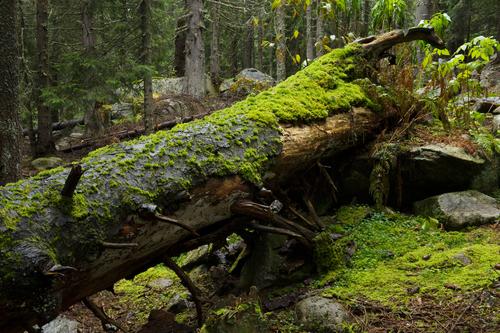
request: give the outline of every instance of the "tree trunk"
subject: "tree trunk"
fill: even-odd
[[[362,35],[364,36],[368,36],[369,30],[370,19],[371,9],[371,1],[369,0],[364,0],[363,3],[363,21],[362,28],[363,26]]]
[[[276,48],[276,78],[278,82],[283,81],[286,77],[286,37],[285,14],[285,4],[283,3],[276,8],[275,22]]]
[[[151,0],[142,0],[140,8],[141,16],[142,46],[142,54],[141,56],[142,64],[146,67],[143,78],[144,111],[143,118],[146,133],[150,133],[153,129],[154,123],[153,107],[154,109],[153,100],[152,73],[152,48],[151,41],[152,37],[151,28]]]
[[[322,56],[324,53],[323,39],[324,37],[324,24],[323,11],[321,7],[321,0],[317,0],[317,10],[316,31],[316,53],[317,57]]]
[[[44,155],[54,151],[55,149],[51,131],[52,119],[51,111],[45,104],[42,95],[43,90],[49,86],[49,80],[48,41],[48,0],[36,0],[36,43],[37,55],[36,59],[37,65],[37,78],[35,81],[35,90],[34,94],[36,102],[38,118],[37,155]]]
[[[243,66],[246,68],[250,68],[254,67],[254,28],[253,24],[252,19],[250,19],[246,22],[245,27],[245,44],[243,58]]]
[[[188,0],[188,6],[190,14],[188,21],[188,31],[186,41],[186,73],[185,90],[188,95],[199,98],[203,98],[205,95],[204,46],[202,35],[203,17],[203,0]]]
[[[306,53],[307,61],[312,61],[314,58],[314,39],[312,25],[313,24],[312,19],[312,2],[307,6],[306,11]]]
[[[18,96],[19,80],[19,69],[17,35],[17,11],[18,5],[17,0],[0,1],[0,112],[0,185],[10,182],[16,181],[21,175],[22,142],[21,131],[18,108],[19,104]]]
[[[263,72],[264,72],[264,52],[263,48],[264,34],[263,15],[259,18],[258,33],[257,50],[256,65],[257,69]]]
[[[174,69],[177,77],[184,77],[186,68],[186,49],[187,27],[187,21],[185,15],[177,20],[177,24],[176,28],[175,37]]]
[[[416,4],[415,17],[416,22],[414,23],[417,25],[423,20],[429,20],[431,17],[433,13],[433,1],[431,0],[417,0]]]
[[[220,3],[213,3],[212,6],[212,34],[210,56],[210,72],[211,80],[217,88],[221,83],[220,70],[220,53],[219,49],[220,39]]]
[[[76,171],[63,168],[55,169],[26,180],[0,188],[0,287],[0,332],[22,332],[29,324],[43,324],[71,305],[85,297],[113,285],[119,279],[139,272],[167,255],[176,255],[224,231],[246,227],[236,215],[245,213],[291,231],[290,235],[297,235],[307,242],[314,233],[307,226],[287,220],[261,205],[248,202],[259,195],[262,185],[274,191],[288,179],[316,164],[318,160],[362,143],[366,137],[376,134],[379,127],[391,116],[390,112],[373,112],[366,108],[371,102],[354,80],[363,77],[368,61],[396,43],[422,38],[442,45],[429,29],[406,32],[400,31],[362,41],[363,45],[355,45],[333,51],[270,90],[199,120],[126,143],[117,144],[93,152],[79,163],[84,172],[79,181],[68,176]]]
[[[82,6],[82,42],[84,49],[84,56],[92,60],[95,56],[95,38],[93,32],[93,27],[94,5],[93,0],[84,0]],[[97,104],[95,99],[90,96],[86,101],[86,110],[84,116],[84,121],[86,128],[86,132],[88,136],[99,136],[104,130],[103,122],[99,116]],[[82,73],[86,76],[85,85],[88,90],[91,91],[93,82],[92,81],[94,74],[92,73],[94,69],[88,69],[87,73]]]

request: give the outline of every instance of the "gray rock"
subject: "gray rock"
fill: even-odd
[[[493,133],[497,133],[495,132],[500,131],[500,114],[496,114],[493,118],[492,125]]]
[[[170,279],[164,278],[160,278],[149,282],[147,285],[152,288],[156,290],[161,290],[166,289],[172,286],[173,285],[173,281]]]
[[[230,95],[245,96],[251,94],[260,92],[269,88],[273,86],[275,82],[274,78],[253,68],[249,68],[241,71],[234,79],[230,79],[223,81],[219,89],[220,92],[226,95]]]
[[[476,104],[474,106],[474,110],[481,113],[491,113],[497,108],[500,106],[500,97],[485,97],[487,98],[483,98],[476,100]]]
[[[500,115],[500,106],[496,108],[493,112],[493,114],[498,115]]]
[[[302,300],[297,304],[295,309],[298,320],[303,324],[306,329],[315,332],[342,332],[342,323],[343,323],[349,320],[349,316],[343,305],[333,299],[330,299],[319,296],[313,296]]]
[[[111,106],[111,115],[112,119],[120,120],[121,119],[132,118],[134,115],[133,105],[130,103],[116,103]]]
[[[64,163],[62,159],[58,157],[43,157],[33,160],[31,163],[32,166],[39,171],[51,169],[60,166]]]
[[[170,299],[166,307],[167,311],[176,314],[180,313],[187,309],[192,308],[194,307],[194,303],[189,301],[184,297],[178,294],[177,294],[171,299]]]
[[[415,203],[414,206],[415,212],[420,215],[429,216],[436,218],[448,229],[460,229],[468,226],[489,224],[498,221],[500,217],[500,208],[495,199],[479,192],[475,191],[465,191],[461,192],[448,193],[432,197]]]
[[[78,332],[79,322],[62,316],[58,316],[57,318],[42,327],[42,332],[45,333],[76,333]]]
[[[484,69],[482,70],[480,80],[482,87],[486,89],[489,93],[494,94],[500,95],[500,57],[497,55],[495,60],[486,65]]]
[[[60,151],[71,147],[72,141],[73,140],[69,137],[62,137],[55,142],[55,146],[57,151]]]
[[[463,253],[459,253],[454,256],[453,255],[453,259],[459,262],[464,266],[468,266],[468,265],[472,264],[472,260]]]

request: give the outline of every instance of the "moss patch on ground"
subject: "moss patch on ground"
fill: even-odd
[[[393,214],[375,213],[356,224],[344,224],[343,227],[347,234],[341,242],[354,242],[356,250],[350,261],[345,263],[343,267],[332,270],[321,277],[320,284],[329,286],[324,292],[324,296],[331,296],[346,300],[366,299],[390,306],[404,305],[415,293],[447,297],[459,291],[464,292],[474,291],[491,285],[500,275],[493,267],[500,262],[500,240],[498,232],[492,228],[486,227],[460,232],[447,232],[429,228],[429,222],[426,218]],[[359,212],[359,207],[353,211]]]

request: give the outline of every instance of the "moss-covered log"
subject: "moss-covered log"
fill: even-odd
[[[193,233],[177,224],[154,219],[155,211],[197,231],[230,218],[232,204],[238,200],[251,197],[260,186],[276,184],[325,156],[330,155],[360,143],[365,135],[373,134],[388,114],[373,111],[374,104],[354,80],[362,76],[369,49],[354,43],[324,56],[274,88],[199,120],[177,126],[169,131],[163,131],[131,141],[106,147],[93,152],[80,162],[84,173],[70,197],[60,195],[71,168],[57,168],[0,189],[0,332],[15,332],[33,323],[44,323],[72,304],[135,272],[149,262],[172,252],[178,244],[193,237]]]

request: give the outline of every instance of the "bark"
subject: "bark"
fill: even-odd
[[[82,42],[84,49],[84,55],[91,60],[95,55],[95,37],[93,31],[93,27],[94,5],[93,0],[85,0],[82,5]],[[86,128],[86,132],[88,136],[98,136],[104,131],[104,126],[98,111],[97,101],[94,98],[90,97],[86,100],[87,108],[84,117],[84,121]],[[93,70],[89,69],[84,75],[86,75],[85,85],[90,92],[92,85]]]
[[[286,77],[286,41],[285,10],[285,6],[282,2],[276,9],[275,22],[276,48],[276,78],[278,82],[283,81]]]
[[[175,44],[174,65],[174,69],[177,77],[181,77],[185,76],[186,58],[186,46],[187,28],[187,24],[186,17],[184,16],[177,20],[177,24],[175,36]]]
[[[418,25],[421,20],[429,20],[431,17],[433,13],[433,1],[431,0],[417,0],[416,4],[415,17],[415,24]]]
[[[314,233],[306,226],[280,216],[267,206],[252,203],[263,191],[258,190],[263,186],[273,189],[323,158],[363,143],[364,138],[374,135],[391,114],[387,112],[373,112],[362,105],[369,103],[353,80],[362,77],[368,59],[380,54],[390,45],[417,38],[436,41],[432,31],[419,29],[388,34],[363,41],[363,46],[352,46],[332,52],[267,92],[199,120],[126,143],[116,144],[92,153],[79,163],[84,173],[75,186],[68,168],[60,168],[0,189],[0,330],[7,333],[23,331],[26,325],[46,322],[74,303],[98,291],[112,286],[117,280],[139,272],[148,266],[213,238],[213,234],[224,235],[237,229],[251,226],[248,221],[239,219],[238,214],[260,218],[263,222],[276,225],[264,227],[283,233],[287,230],[307,243]],[[61,190],[70,182],[72,197],[61,197]],[[337,105],[330,96],[341,96]],[[314,86],[315,94],[310,94],[309,88]],[[360,94],[349,95],[354,90]]]
[[[221,83],[220,70],[220,52],[219,48],[220,40],[220,3],[214,3],[212,6],[212,33],[210,53],[210,72],[211,80],[217,88]]]
[[[316,53],[317,57],[322,56],[324,53],[323,41],[324,35],[324,21],[323,12],[321,6],[321,0],[317,0],[317,10],[316,31]]]
[[[48,0],[36,0],[36,44],[37,54],[36,58],[37,66],[37,77],[35,81],[35,87],[34,91],[35,101],[38,113],[38,129],[37,146],[36,150],[38,155],[43,155],[51,152],[55,150],[51,129],[52,121],[52,117],[50,109],[44,103],[42,95],[43,90],[49,86],[49,70],[48,47]]]
[[[17,0],[10,0],[0,2],[0,113],[0,185],[9,182],[15,182],[20,176],[21,172],[22,144],[21,129],[18,110],[19,106],[18,92],[19,80],[19,69],[17,35]]]
[[[258,34],[257,49],[256,66],[258,70],[264,72],[264,50],[263,46],[264,38],[264,26],[262,20],[262,15],[259,21],[259,22],[257,34]]]
[[[203,98],[205,95],[205,81],[204,44],[202,35],[203,17],[203,0],[188,0],[188,6],[190,14],[188,21],[188,29],[186,41],[186,85],[185,90],[188,95],[199,98]]]
[[[370,16],[371,10],[371,1],[369,0],[364,0],[363,3],[363,21],[362,28],[363,26],[362,34],[363,36],[367,36],[369,31]]]
[[[246,22],[245,27],[245,41],[243,55],[243,66],[246,68],[250,68],[254,67],[254,28],[253,24],[252,19],[250,19]]]
[[[143,114],[144,125],[146,133],[150,133],[153,129],[154,122],[153,113],[154,106],[153,103],[152,70],[152,48],[151,41],[152,37],[151,28],[151,0],[143,0],[140,7],[141,17],[142,45],[142,64],[147,68],[144,73],[143,82],[144,108],[144,116]]]
[[[314,41],[312,25],[312,2],[307,6],[306,13],[306,56],[308,61],[312,61],[314,58]]]

